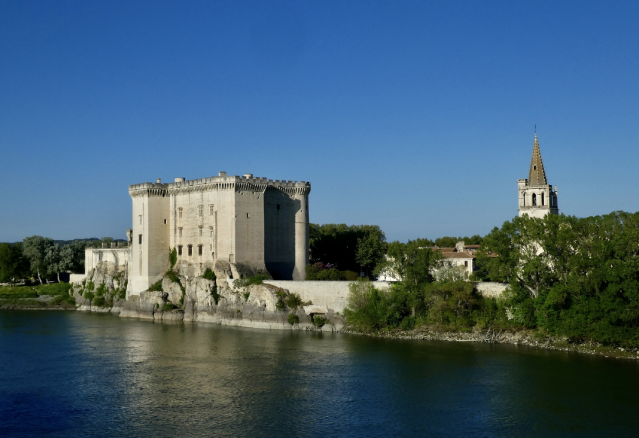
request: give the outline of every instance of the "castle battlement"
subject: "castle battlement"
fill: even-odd
[[[272,180],[265,177],[255,177],[251,174],[246,174],[242,176],[227,176],[225,172],[220,172],[218,176],[189,180],[182,178],[176,178],[174,183],[161,183],[159,179],[157,183],[146,182],[129,186],[129,194],[132,196],[139,196],[147,194],[150,196],[165,196],[169,194],[179,193],[187,191],[216,190],[226,190],[243,191],[264,192],[269,189],[281,190],[287,193],[307,194],[310,193],[311,186],[310,182],[302,181],[280,180]]]

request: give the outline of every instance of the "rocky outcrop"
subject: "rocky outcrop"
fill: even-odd
[[[126,300],[125,298],[128,276],[126,265],[117,265],[112,262],[101,262],[88,272],[85,279],[78,283],[74,283],[72,292],[76,302],[77,310],[106,313],[110,312],[115,313],[119,313]]]

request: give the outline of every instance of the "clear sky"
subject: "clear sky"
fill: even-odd
[[[558,186],[560,211],[577,217],[639,209],[637,175],[639,127],[639,2],[537,1],[523,2],[385,1],[223,1],[1,1],[0,10],[0,241],[17,241],[35,233],[58,239],[111,236],[123,239],[131,223],[130,184],[183,177],[190,179],[217,175],[218,171],[311,182],[310,216],[313,223],[378,224],[390,240],[486,233],[517,214],[517,179],[527,177],[536,125],[549,183]]]

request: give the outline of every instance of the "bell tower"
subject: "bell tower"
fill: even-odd
[[[536,132],[535,134],[532,155],[528,179],[518,179],[519,205],[519,216],[527,215],[531,217],[542,218],[549,214],[558,214],[557,192],[557,188],[548,184],[543,163]]]

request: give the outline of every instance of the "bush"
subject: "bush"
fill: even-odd
[[[162,284],[162,280],[159,280],[150,287],[149,288],[148,290],[151,291],[158,291],[162,292],[163,290]]]
[[[209,268],[207,268],[204,273],[203,272],[202,278],[209,280],[214,281],[216,280],[216,276],[214,272]]]
[[[285,292],[279,290],[274,293],[277,297],[276,308],[277,310],[282,311],[286,309],[286,304],[284,300],[286,296]]]
[[[346,271],[340,271],[332,265],[319,262],[312,265],[306,265],[306,281],[354,281],[358,279],[358,274],[352,271],[344,270]]]
[[[315,315],[313,318],[313,323],[316,327],[320,328],[324,326],[325,325],[327,321],[325,317],[319,315]]]
[[[249,297],[250,297],[250,292],[245,292],[243,295],[245,302],[247,302]]]
[[[300,296],[299,295],[294,293],[290,293],[284,300],[286,306],[291,309],[296,309],[301,306],[303,305],[303,303]]]
[[[403,319],[400,324],[400,328],[403,330],[411,330],[415,327],[416,321],[416,317],[412,316],[408,316]]]
[[[90,302],[92,302],[95,296],[93,292],[89,291],[86,291],[84,295],[84,298],[88,300]]]
[[[72,287],[72,285],[68,283],[64,283],[55,283],[36,286],[34,289],[40,295],[54,296],[61,295],[68,295]]]
[[[162,307],[162,311],[164,312],[168,312],[172,310],[177,307],[172,303],[170,302],[165,302]]]
[[[290,313],[287,318],[287,322],[291,325],[298,324],[300,320],[298,315],[297,315],[294,313]]]
[[[170,270],[172,271],[174,267],[177,262],[177,252],[176,248],[174,248],[169,252]]]
[[[236,288],[243,287],[247,287],[251,285],[257,285],[262,284],[264,280],[268,279],[268,275],[261,274],[257,275],[247,278],[242,278],[238,279],[233,282],[233,286]]]

